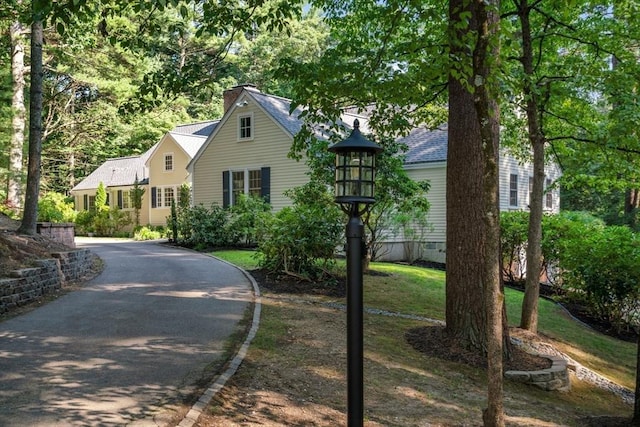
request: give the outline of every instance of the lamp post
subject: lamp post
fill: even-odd
[[[374,203],[375,159],[376,154],[382,151],[382,147],[366,139],[360,132],[358,119],[354,123],[354,129],[348,138],[330,147],[328,151],[336,153],[335,174],[335,200],[350,217],[346,226],[347,248],[347,418],[349,427],[363,426],[364,401],[363,394],[363,286],[364,226],[360,216]]]

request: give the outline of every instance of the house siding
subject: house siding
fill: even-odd
[[[177,143],[170,134],[166,134],[159,145],[154,152],[147,163],[149,171],[149,194],[145,201],[148,212],[149,220],[149,224],[166,226],[167,222],[167,218],[171,215],[171,211],[170,207],[153,207],[150,193],[152,188],[163,187],[171,187],[175,188],[174,197],[178,197],[178,192],[180,187],[183,183],[188,182],[189,175],[186,169],[187,165],[191,159]],[[171,154],[173,157],[173,171],[165,171],[165,154]]]
[[[415,181],[429,181],[431,185],[427,197],[431,205],[428,218],[431,229],[426,235],[425,244],[420,245],[409,242],[400,234],[390,235],[386,240],[381,259],[388,260],[405,260],[418,255],[428,260],[444,263],[446,259],[446,163],[442,162],[407,164],[405,169],[409,177]],[[499,162],[500,211],[512,211],[519,210],[528,211],[529,197],[529,177],[533,175],[533,167],[530,163],[520,164],[516,158],[501,150]],[[518,199],[516,205],[510,205],[510,176],[513,174],[518,176]],[[546,178],[554,182],[561,176],[561,172],[557,164],[550,164],[545,167]],[[558,188],[551,188],[552,208],[544,208],[545,212],[554,213],[559,213],[559,192]],[[546,194],[542,202],[546,203]]]
[[[89,190],[80,190],[74,191],[74,196],[75,210],[80,211],[86,210],[84,203],[85,196],[91,196],[95,197],[97,190],[91,189]],[[117,186],[115,187],[108,187],[106,191],[108,195],[108,205],[112,208],[118,206],[118,191],[129,191],[133,190],[133,186]],[[140,224],[144,225],[149,223],[149,212],[144,207],[147,203],[149,188],[145,184],[140,187],[145,189],[142,201],[143,208],[139,211],[140,217]],[[124,227],[124,231],[130,231],[133,229],[135,217],[135,210],[132,208],[121,210],[128,213],[132,221],[131,225]]]
[[[500,175],[500,211],[506,211],[529,210],[529,178],[533,176],[533,165],[530,163],[521,164],[514,156],[501,152],[499,161]],[[510,175],[518,175],[517,204],[513,206],[510,202]],[[560,204],[559,195],[559,190],[556,188],[551,189],[552,199],[552,207],[549,209],[544,205],[544,212],[554,213],[558,213]],[[545,170],[546,178],[551,179],[554,183],[561,175],[559,167],[555,164],[545,165]],[[543,199],[543,203],[546,203],[546,189]]]
[[[308,168],[303,161],[298,162],[287,157],[293,138],[271,119],[260,107],[249,101],[248,106],[232,109],[219,128],[212,136],[201,155],[197,157],[192,166],[193,190],[193,204],[208,206],[212,204],[223,205],[223,190],[222,179],[224,171],[260,169],[264,167],[270,167],[271,188],[270,199],[273,212],[291,205],[291,200],[283,194],[286,190],[305,184],[309,179],[307,174]],[[238,116],[253,113],[253,139],[246,141],[238,141]]]

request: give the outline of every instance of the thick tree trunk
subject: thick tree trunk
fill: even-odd
[[[22,208],[22,185],[23,163],[23,153],[25,137],[26,115],[26,109],[24,99],[25,84],[24,43],[24,33],[22,24],[18,22],[14,22],[10,27],[12,86],[12,130],[11,143],[9,157],[7,191],[7,203],[11,209],[18,211]]]
[[[538,97],[533,87],[534,72],[533,55],[533,48],[531,36],[531,28],[529,20],[530,8],[527,0],[521,0],[519,7],[519,17],[521,22],[523,50],[522,61],[525,77],[523,92],[525,96],[529,138],[533,153],[533,181],[529,204],[530,215],[529,216],[528,241],[526,253],[526,279],[521,318],[521,327],[537,334],[539,288],[542,259],[541,246],[542,232],[543,199],[545,175],[544,169],[545,143],[541,130],[539,115]]]
[[[482,261],[484,257],[484,243],[485,227],[482,216],[483,197],[482,184],[483,165],[480,132],[472,96],[457,79],[451,77],[449,81],[449,101],[446,203],[446,263],[447,267],[446,284],[446,330],[449,335],[458,339],[464,346],[482,351],[486,348],[485,320],[483,307],[484,291],[482,284]]]
[[[480,0],[475,2],[476,9],[474,13],[478,15],[478,38],[473,54],[473,63],[475,91],[474,96],[477,119],[480,126],[480,134],[482,146],[483,174],[483,217],[485,236],[483,267],[484,306],[486,315],[488,400],[488,405],[483,414],[484,426],[504,426],[503,391],[503,316],[504,297],[501,286],[500,271],[499,173],[498,163],[500,134],[499,123],[499,106],[497,100],[498,86],[495,74],[498,68],[496,61],[500,54],[499,31],[499,0]]]
[[[31,75],[30,98],[29,153],[27,186],[23,216],[18,232],[24,234],[36,234],[38,202],[41,170],[42,130],[42,101],[43,67],[42,57],[43,39],[43,23],[35,17],[31,27]]]
[[[504,349],[503,341],[509,338],[504,324],[504,301],[500,278],[500,250],[498,164],[499,130],[499,111],[496,96],[496,80],[492,80],[499,51],[497,35],[499,23],[498,0],[486,2],[478,0],[468,3],[463,0],[450,0],[450,53],[455,59],[449,81],[449,140],[447,164],[447,238],[446,327],[449,334],[460,340],[462,344],[486,353],[488,362],[488,406],[483,415],[485,425],[504,426],[503,399],[503,374],[502,369]],[[459,25],[463,11],[472,13],[469,26]],[[467,43],[469,34],[478,34],[474,50],[470,51]],[[471,58],[467,66],[459,58]],[[466,81],[460,82],[460,75],[467,75]]]

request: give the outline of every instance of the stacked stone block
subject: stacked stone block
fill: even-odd
[[[550,391],[556,390],[561,391],[570,391],[570,382],[566,360],[559,356],[553,355],[539,355],[552,360],[552,365],[550,368],[536,371],[509,371],[505,372],[505,377],[523,383],[534,385],[545,390]]]
[[[90,271],[94,256],[86,249],[51,254],[54,258],[36,261],[37,267],[20,269],[12,271],[9,278],[0,278],[0,314],[5,313],[12,309],[36,300],[61,288],[67,282],[79,279]]]
[[[71,248],[75,248],[75,224],[71,223],[62,223],[40,222],[37,225],[37,233],[46,236]]]

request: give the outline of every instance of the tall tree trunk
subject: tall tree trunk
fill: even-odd
[[[499,111],[496,96],[496,81],[493,75],[498,66],[495,62],[499,52],[497,33],[499,24],[499,0],[486,2],[480,1],[450,0],[450,53],[455,60],[449,78],[449,141],[447,163],[447,235],[446,326],[448,334],[457,338],[464,345],[486,353],[488,362],[488,406],[483,415],[485,425],[504,426],[503,399],[503,341],[509,337],[503,323],[504,296],[501,289],[500,272],[499,192],[498,183]],[[471,12],[469,26],[461,25],[461,13]],[[469,35],[476,33],[478,38],[472,52],[468,46]],[[466,65],[460,58],[470,58]]]
[[[20,211],[22,204],[22,185],[23,163],[23,153],[25,137],[26,115],[26,109],[24,100],[25,82],[24,45],[24,33],[22,24],[16,21],[10,25],[11,59],[12,83],[12,132],[9,159],[7,190],[7,203],[13,210]]]
[[[499,106],[497,101],[498,87],[498,80],[495,74],[498,69],[497,59],[500,53],[499,30],[499,0],[476,0],[475,4],[478,23],[478,37],[473,54],[473,73],[475,89],[474,98],[477,119],[479,124],[482,148],[483,174],[483,220],[485,232],[484,256],[482,270],[484,294],[484,307],[486,315],[488,398],[488,406],[483,415],[484,426],[504,426],[503,393],[503,314],[504,296],[502,291],[500,275],[499,174],[498,162],[500,133]]]
[[[526,108],[529,138],[533,153],[533,181],[529,204],[529,211],[528,240],[526,254],[526,278],[521,317],[521,327],[537,334],[539,289],[542,260],[541,246],[542,234],[543,199],[545,175],[544,167],[545,143],[540,124],[538,97],[534,87],[534,75],[533,52],[531,29],[529,18],[531,10],[527,0],[521,0],[518,9],[522,32],[522,42],[523,50],[521,59],[525,75],[523,92],[526,100]]]
[[[43,42],[43,23],[37,15],[40,11],[33,10],[34,18],[31,28],[31,74],[30,97],[29,153],[27,183],[24,211],[21,224],[17,232],[24,234],[35,234],[37,225],[37,215],[41,168],[42,134],[42,102],[43,68],[42,54]],[[36,8],[35,1],[32,8]]]
[[[449,336],[456,338],[465,347],[483,351],[486,347],[485,319],[483,307],[484,291],[482,284],[482,269],[484,254],[484,241],[485,231],[482,215],[483,197],[482,178],[483,174],[482,149],[479,124],[475,109],[473,94],[468,91],[454,73],[449,73],[448,146],[446,180],[446,263],[447,267],[446,284],[446,330]],[[462,20],[459,14],[463,12],[463,0],[450,0],[450,56],[457,58],[467,58],[470,54],[469,49],[462,41],[463,34],[456,27]],[[461,65],[454,61],[453,66]]]

